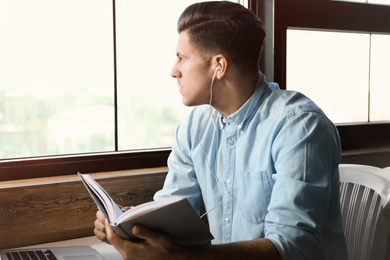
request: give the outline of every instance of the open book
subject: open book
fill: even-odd
[[[125,239],[132,240],[137,239],[132,233],[132,229],[135,224],[140,224],[156,232],[163,233],[172,239],[174,243],[181,245],[199,245],[211,241],[213,237],[204,222],[200,219],[198,215],[186,198],[174,197],[145,203],[131,208],[123,213],[120,208],[107,193],[90,175],[78,173],[82,181],[97,205],[109,222],[111,226],[119,236]]]

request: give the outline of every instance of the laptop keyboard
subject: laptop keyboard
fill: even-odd
[[[6,255],[9,258],[6,260],[58,260],[55,256],[51,250],[36,250],[32,251],[27,251],[11,252],[7,252]]]

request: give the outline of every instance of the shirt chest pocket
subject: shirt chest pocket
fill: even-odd
[[[272,179],[268,175],[266,171],[254,172],[240,171],[236,179],[236,187],[237,201],[239,209],[244,218],[249,222],[255,224],[259,224],[264,222],[266,215],[268,211],[267,209],[270,201],[273,184]]]

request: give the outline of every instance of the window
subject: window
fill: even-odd
[[[114,87],[112,25],[112,7],[110,1],[100,0],[72,0],[66,1],[34,0],[1,0],[1,13],[0,33],[2,37],[0,44],[0,107],[0,158],[11,158],[98,151],[114,150],[114,106],[113,91]],[[95,7],[91,13],[91,6]]]
[[[390,36],[362,33],[348,33],[325,31],[299,30],[287,29],[287,77],[286,88],[300,91],[315,101],[325,112],[334,123],[349,123],[383,121],[390,121],[390,108],[386,97],[390,97],[390,80],[386,77],[389,64],[390,51],[388,47]],[[347,99],[349,105],[345,105]]]
[[[371,55],[370,78],[370,121],[390,121],[390,107],[389,103],[390,93],[390,80],[388,76],[390,65],[390,35],[382,35],[373,34],[371,37]]]
[[[74,174],[78,171],[89,172],[160,166],[165,165],[177,126],[190,109],[182,104],[175,79],[170,77],[170,70],[175,60],[175,49],[177,41],[176,23],[181,12],[189,5],[201,0],[151,1],[99,0],[0,0],[0,95],[0,180],[15,179],[66,174]]]
[[[293,2],[286,0],[273,1],[272,11],[274,22],[267,26],[271,36],[268,40],[272,43],[265,52],[273,52],[272,59],[265,60],[265,66],[272,69],[273,74],[266,77],[272,79],[280,85],[282,89],[300,89],[320,105],[336,124],[340,134],[343,151],[354,149],[373,149],[390,147],[390,139],[388,135],[390,128],[389,107],[388,103],[390,80],[386,77],[388,65],[388,58],[389,52],[387,47],[390,30],[390,6],[329,0],[297,0]],[[337,91],[337,95],[330,99],[327,91]],[[332,74],[338,82],[330,82],[328,73]],[[304,41],[299,41],[298,37],[309,37]],[[321,99],[327,99],[326,105]],[[349,69],[352,65],[355,72]]]

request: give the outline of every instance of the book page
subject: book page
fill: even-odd
[[[118,217],[115,224],[116,225],[130,219],[135,218],[162,207],[164,207],[167,205],[172,204],[183,199],[183,198],[175,196],[173,196],[168,198],[156,201],[152,201],[145,203],[139,205],[131,208]]]
[[[79,172],[80,177],[84,180],[84,182],[87,186],[97,205],[98,205],[101,211],[105,211],[106,214],[105,214],[108,219],[110,223],[114,223],[119,216],[123,214],[123,213],[119,207],[108,194],[90,175],[86,174],[80,174]]]

